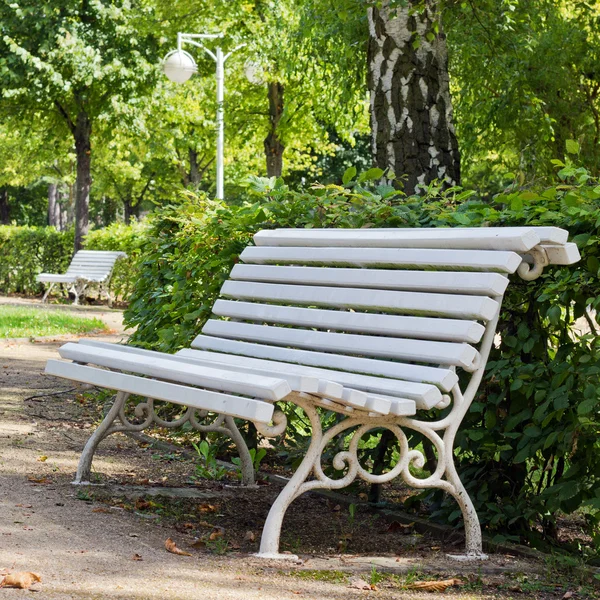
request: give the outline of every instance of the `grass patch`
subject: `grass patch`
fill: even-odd
[[[37,337],[67,334],[76,334],[89,333],[95,331],[104,331],[108,329],[105,323],[96,318],[87,318],[74,315],[65,311],[56,311],[39,308],[3,306],[0,309],[0,339]]]

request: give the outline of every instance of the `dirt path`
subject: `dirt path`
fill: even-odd
[[[185,535],[167,521],[153,519],[144,514],[89,500],[88,491],[70,485],[80,452],[89,434],[94,413],[84,397],[75,393],[35,398],[30,397],[73,388],[70,382],[48,378],[43,373],[45,360],[57,357],[57,348],[62,341],[0,343],[0,570],[33,571],[42,576],[38,597],[45,599],[102,599],[107,598],[172,600],[179,599],[245,599],[279,600],[300,598],[345,600],[371,594],[379,598],[397,598],[408,594],[398,591],[398,584],[380,582],[378,592],[358,591],[338,571],[362,573],[363,579],[369,580],[373,564],[382,571],[386,568],[400,572],[426,570],[446,575],[464,573],[463,567],[443,558],[443,554],[425,560],[409,552],[401,557],[359,557],[311,556],[298,566],[261,561],[244,552],[230,552],[222,556],[205,551],[193,551],[189,558],[165,552],[165,540],[171,536],[183,548],[188,548]],[[147,448],[123,436],[112,436],[98,455],[94,467],[110,476],[143,478],[150,459]],[[454,592],[452,597],[479,598],[496,596],[497,586],[494,578],[506,570],[513,572],[531,571],[533,566],[511,557],[495,557],[482,567],[466,567],[476,581],[478,572],[490,576],[485,585]],[[112,314],[114,334],[105,338],[114,342],[124,336],[117,312]],[[0,598],[20,597],[25,591],[1,588]],[[560,598],[563,592],[558,590],[546,597]]]

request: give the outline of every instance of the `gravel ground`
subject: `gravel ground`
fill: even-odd
[[[178,556],[165,551],[165,540],[171,537],[186,550],[182,534],[171,524],[158,523],[139,514],[97,502],[81,501],[87,492],[70,484],[81,449],[90,431],[90,424],[73,418],[73,408],[66,404],[68,395],[45,398],[29,398],[72,388],[71,382],[49,378],[42,373],[46,359],[55,358],[62,340],[0,342],[0,573],[30,571],[40,574],[43,580],[32,587],[42,599],[161,599],[245,599],[277,600],[301,598],[342,600],[371,595],[381,598],[435,598],[442,595],[400,591],[397,583],[381,581],[377,591],[360,590],[351,583],[354,576],[369,581],[373,565],[380,571],[403,572],[430,571],[432,580],[460,575],[471,586],[452,588],[451,595],[456,598],[513,597],[507,582],[514,581],[515,573],[528,573],[535,579],[539,565],[500,555],[481,565],[461,565],[443,558],[442,553],[434,557],[382,557],[329,555],[304,557],[298,564],[262,561],[242,552],[219,555],[191,550],[193,556]],[[131,473],[148,457],[135,443],[121,435],[106,442],[107,451],[98,456],[95,468],[109,475]],[[110,320],[112,335],[103,337],[109,342],[124,339],[119,312],[85,307],[84,312]],[[561,588],[529,595],[517,586],[518,597],[561,598],[566,590]],[[21,597],[26,591],[4,588],[0,590],[0,598]],[[338,570],[349,574],[336,578]]]

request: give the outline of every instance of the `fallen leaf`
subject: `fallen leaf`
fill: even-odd
[[[183,556],[191,556],[191,554],[182,550],[177,547],[174,541],[170,538],[168,538],[165,542],[165,547],[168,552],[178,555]]]
[[[41,576],[32,572],[18,572],[16,573],[6,575],[0,585],[0,587],[6,587],[22,589],[29,589],[35,582],[41,582]]]
[[[451,578],[453,579],[434,581],[424,581],[416,582],[408,586],[408,589],[418,589],[423,591],[434,592],[443,592],[449,587],[456,585],[462,585],[462,580],[455,578]]]
[[[42,462],[44,462],[48,460],[48,456],[44,455],[42,455],[37,458],[37,461]]]
[[[341,506],[342,505],[338,504],[334,506],[332,510],[335,512],[339,512],[341,510]]]
[[[224,536],[224,531],[222,528],[214,531],[209,535],[209,541],[213,541]]]
[[[32,477],[28,477],[28,480],[33,483],[40,484],[46,484],[53,483],[51,479],[45,477],[39,478]]]
[[[244,537],[244,541],[254,542],[256,539],[256,534],[250,530],[246,532]]]
[[[212,513],[217,511],[217,506],[209,504],[201,504],[198,506],[198,510],[203,513]]]
[[[92,510],[93,513],[109,513],[112,511],[108,508],[100,507]]]
[[[567,591],[563,596],[562,598],[563,600],[567,600],[573,596],[575,594],[571,591]]]
[[[186,529],[190,530],[195,528],[195,526],[193,523],[189,522],[186,522],[182,523],[178,526],[182,529]]]
[[[392,521],[386,529],[386,532],[390,533],[401,532],[405,532],[414,527],[414,523],[407,524],[403,524],[397,521]]]
[[[206,546],[206,542],[204,539],[200,538],[196,538],[190,545],[192,547],[198,549],[203,548]]]
[[[138,510],[146,510],[153,507],[152,503],[141,499],[137,499],[135,502],[135,509]]]
[[[359,499],[363,501],[367,501],[368,499],[368,494],[364,493],[360,493],[358,497],[359,497]]]
[[[143,560],[142,556],[136,553],[134,555],[133,553],[132,560],[135,561],[141,561]]]
[[[215,525],[207,521],[199,521],[197,524],[198,527],[201,527],[213,529]]]
[[[363,590],[372,590],[371,585],[362,579],[360,578],[352,578],[348,586],[349,588]]]

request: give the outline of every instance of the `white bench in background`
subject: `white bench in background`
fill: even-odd
[[[109,307],[113,300],[110,290],[110,282],[115,264],[119,258],[128,256],[123,252],[113,251],[100,251],[82,250],[75,254],[65,274],[56,274],[42,273],[37,276],[37,282],[49,284],[41,301],[45,303],[51,291],[56,284],[66,284],[70,286],[69,291],[73,292],[75,296],[74,305],[79,304],[79,299],[83,294],[88,286],[94,284],[99,286],[99,294],[107,296]]]
[[[454,466],[453,451],[454,437],[479,387],[496,331],[502,299],[512,272],[529,281],[539,276],[547,264],[568,265],[580,259],[576,245],[567,243],[567,232],[553,227],[442,229],[280,230],[261,231],[254,236],[255,245],[245,249],[214,306],[214,314],[190,348],[171,355],[85,340],[64,345],[59,352],[64,361],[49,360],[47,373],[120,391],[112,408],[88,442],[80,460],[76,483],[90,480],[92,457],[99,442],[111,433],[166,424],[155,414],[153,398],[188,406],[187,412],[173,424],[191,423],[200,427],[198,419],[209,411],[217,413],[216,429],[237,436],[234,417],[251,420],[264,436],[280,435],[286,428],[286,416],[274,407],[274,402],[293,402],[302,408],[312,424],[312,439],[304,460],[272,506],[263,531],[259,556],[290,558],[279,554],[279,539],[284,514],[292,501],[308,490],[345,488],[357,477],[371,483],[385,483],[399,476],[414,488],[440,488],[455,497],[464,517],[467,558],[482,558],[482,537],[477,515]],[[399,439],[400,459],[388,473],[374,476],[358,464],[357,451],[360,438],[373,428],[388,428]],[[419,479],[409,471],[410,466],[424,467],[423,453],[410,448],[405,431],[415,431],[429,439],[437,451],[436,471]],[[337,479],[325,475],[320,461],[327,444],[343,432],[351,440],[347,449],[336,455],[332,466],[345,473]],[[142,422],[134,425],[125,415],[125,404],[130,393],[148,398],[135,409]],[[319,410],[324,408],[344,416],[336,425],[323,432]],[[448,409],[441,417],[425,419],[414,417],[421,411]],[[459,370],[470,376],[467,385],[459,385]],[[94,364],[111,370],[82,365]]]

